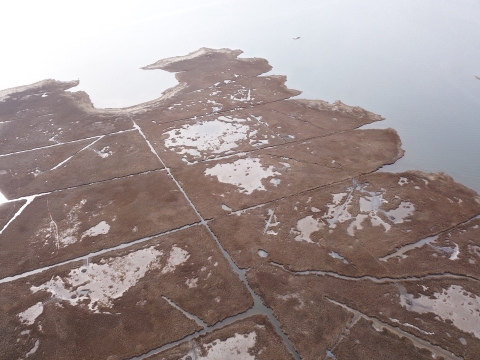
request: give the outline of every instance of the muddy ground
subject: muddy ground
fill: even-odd
[[[363,125],[383,120],[380,115],[337,101],[290,99],[301,92],[285,87],[286,76],[262,75],[272,69],[265,59],[240,58],[241,50],[203,48],[191,54],[158,61],[143,69],[173,71],[180,84],[165,91],[161,98],[125,109],[95,109],[86,93],[73,91],[78,82],[48,80],[0,92],[0,303],[0,359],[8,359],[372,359],[477,359],[480,353],[480,273],[480,196],[445,174],[410,171],[396,174],[376,171],[402,157],[401,140],[394,129],[362,129]]]

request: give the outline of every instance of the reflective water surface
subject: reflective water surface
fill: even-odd
[[[444,171],[460,182],[480,192],[480,81],[474,77],[480,75],[480,3],[474,0],[427,0],[415,3],[410,1],[385,2],[378,0],[287,1],[283,0],[179,1],[85,1],[76,6],[60,1],[41,1],[12,2],[2,7],[0,26],[3,35],[0,80],[0,89],[31,83],[46,78],[62,80],[81,79],[78,89],[87,91],[96,107],[125,107],[156,98],[167,88],[177,84],[174,75],[160,71],[145,71],[140,68],[161,58],[185,54],[204,46],[242,48],[245,57],[260,57],[268,59],[273,68],[272,73],[287,75],[289,87],[304,91],[301,97],[332,101],[339,99],[350,105],[358,105],[386,117],[385,121],[366,127],[394,127],[399,133],[406,153],[404,158],[384,169],[391,171],[418,169],[426,171]]]

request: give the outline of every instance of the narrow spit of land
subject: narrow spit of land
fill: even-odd
[[[174,71],[179,84],[154,101],[123,109],[95,109],[86,93],[69,90],[78,83],[49,80],[0,92],[0,264],[0,359],[311,359],[477,359],[480,352],[480,197],[445,174],[414,171],[397,174],[376,171],[386,164],[392,164],[404,154],[395,129],[365,130],[361,126],[382,120],[382,116],[335,101],[288,99],[301,93],[285,87],[286,76],[261,75],[272,69],[265,59],[239,58],[240,50],[203,48],[189,55],[161,60],[143,69]]]

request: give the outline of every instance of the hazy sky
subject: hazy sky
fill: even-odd
[[[400,133],[407,155],[397,165],[398,169],[417,168],[430,171],[445,171],[480,191],[480,81],[473,76],[480,74],[480,1],[466,0],[388,0],[299,0],[151,1],[75,1],[4,1],[0,15],[0,28],[2,32],[2,57],[0,61],[0,89],[31,83],[47,78],[62,80],[81,79],[79,89],[87,91],[96,107],[122,107],[132,105],[158,97],[163,90],[176,84],[173,74],[158,71],[144,71],[139,68],[164,57],[186,54],[203,46],[239,48],[245,51],[244,55],[267,58],[275,69],[271,72],[288,76],[287,86],[304,91],[302,96],[332,101],[339,99],[348,104],[361,106],[386,117],[386,121],[376,126],[392,126]]]
[[[174,84],[173,76],[141,72],[137,69],[162,57],[188,53],[202,46],[241,48],[249,55],[265,57],[273,63],[275,70],[288,76],[306,91],[302,78],[309,78],[320,66],[329,68],[331,72],[348,75],[353,70],[370,77],[401,70],[405,67],[421,69],[427,63],[436,75],[441,76],[443,72],[462,71],[451,67],[461,67],[471,74],[478,70],[480,50],[480,1],[467,1],[429,0],[420,2],[367,0],[295,1],[270,0],[182,1],[83,1],[75,5],[70,1],[13,1],[3,3],[0,15],[0,28],[2,32],[2,56],[0,71],[0,88],[6,88],[53,77],[64,80],[80,78],[83,89],[90,88],[92,98],[97,98],[98,106],[124,106],[148,99],[148,95],[123,95],[119,77],[127,75],[124,84],[141,84],[146,78],[159,77],[170,86]],[[346,88],[345,82],[336,80],[335,88]],[[452,55],[460,60],[456,65],[451,62]],[[125,94],[132,92],[131,86],[125,86]],[[302,36],[301,41],[291,41],[294,36]]]

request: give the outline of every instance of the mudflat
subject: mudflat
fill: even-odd
[[[0,92],[0,263],[0,359],[8,359],[330,359],[477,359],[480,352],[480,196],[445,174],[413,171],[389,173],[377,170],[402,158],[401,140],[394,129],[365,129],[361,126],[383,120],[381,116],[356,106],[295,98],[301,92],[285,87],[286,76],[262,75],[271,70],[267,60],[242,58],[240,50],[202,48],[190,54],[157,61],[143,69],[174,72],[179,83],[156,100],[123,109],[95,109],[86,93],[72,90],[78,83],[48,80]]]

